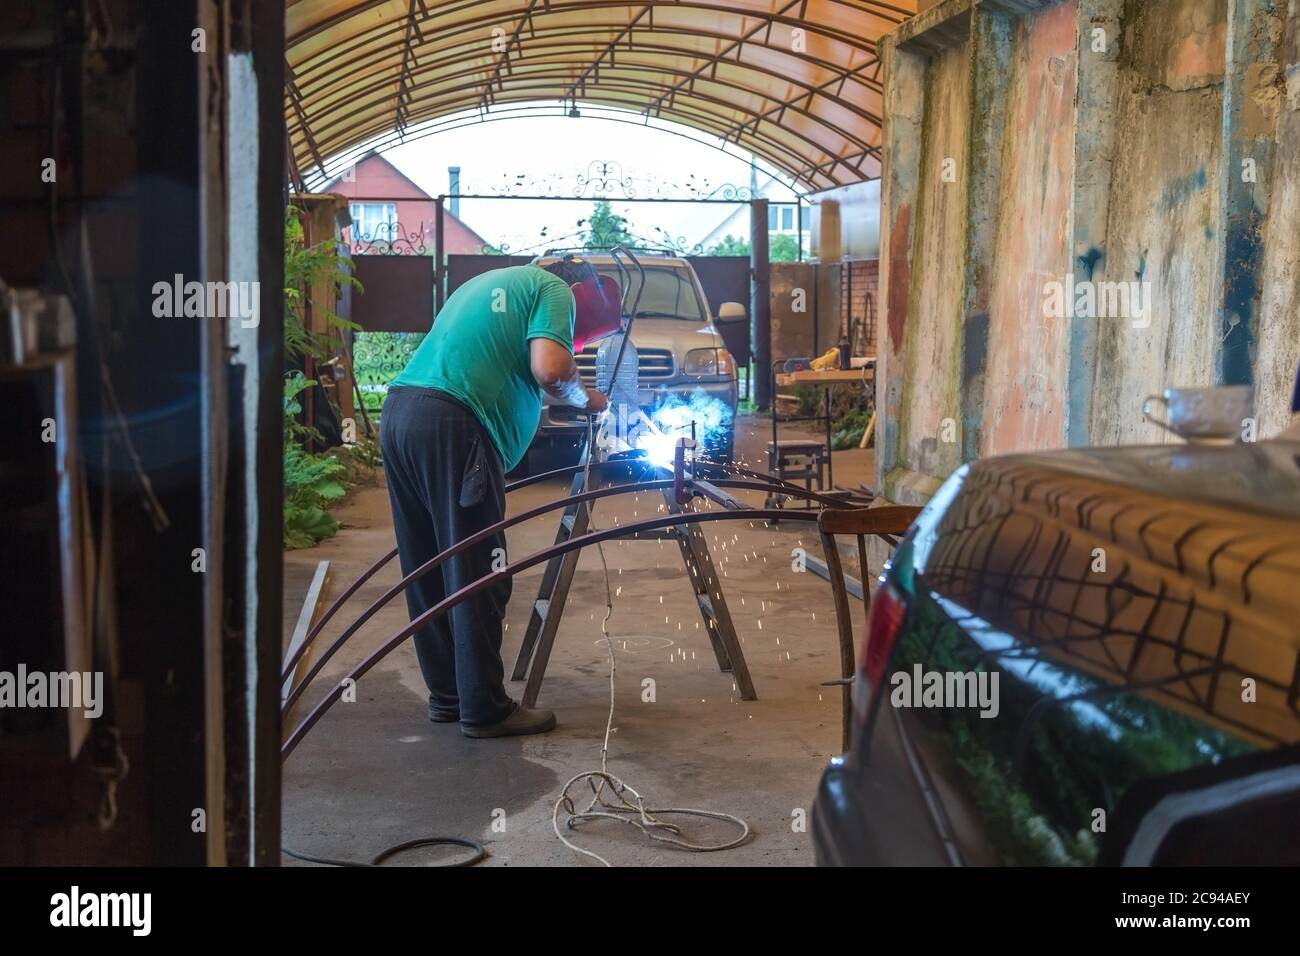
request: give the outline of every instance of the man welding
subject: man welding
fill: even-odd
[[[567,256],[544,267],[531,264],[486,272],[461,285],[448,299],[419,348],[389,390],[382,413],[381,447],[402,570],[404,576],[455,544],[505,518],[505,474],[521,460],[538,427],[542,391],[562,403],[596,414],[608,407],[605,395],[582,385],[574,359],[575,350],[620,328],[619,286],[576,256]],[[552,711],[525,707],[506,696],[501,652],[503,615],[511,592],[511,581],[504,578],[420,629],[413,638],[428,693],[428,716],[434,722],[459,721],[464,736],[478,738],[545,733],[557,725]],[[505,535],[498,533],[453,557],[405,588],[411,619],[505,563]]]

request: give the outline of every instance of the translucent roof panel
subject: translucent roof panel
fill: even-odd
[[[718,0],[707,2],[618,3],[588,0],[288,0],[286,121],[296,170],[309,178],[336,173],[348,163],[347,154],[390,133],[394,142],[435,131],[441,118],[475,112],[484,119],[587,103],[683,124],[756,154],[806,189],[817,190],[878,177],[881,137],[881,70],[875,40],[914,14],[915,0]]]

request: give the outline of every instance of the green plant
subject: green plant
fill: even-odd
[[[604,251],[620,245],[631,248],[639,248],[641,244],[629,230],[628,219],[613,212],[608,200],[601,200],[596,202],[592,213],[585,221],[587,228],[582,237],[583,248],[594,251]],[[585,224],[581,220],[578,225]]]
[[[338,252],[338,243],[332,237],[311,245],[306,243],[301,211],[291,205],[286,209],[285,230],[285,263],[284,292],[286,308],[284,341],[286,358],[299,359],[306,357],[325,358],[329,353],[328,335],[313,333],[307,326],[305,316],[307,290],[323,278],[331,277],[336,289],[348,285],[363,293],[363,288],[351,273],[352,263],[350,258]],[[361,331],[361,326],[339,315],[323,303],[313,302],[313,307],[331,329]]]
[[[299,394],[316,383],[296,370],[286,376],[283,393],[285,431],[284,440],[284,546],[289,549],[310,547],[337,532],[339,524],[325,509],[325,505],[343,497],[347,489],[343,480],[348,468],[333,456],[314,455],[306,451],[299,442],[313,434],[314,430],[298,422],[297,417],[301,410]]]
[[[347,464],[334,455],[314,455],[303,446],[309,441],[322,440],[316,429],[299,421],[303,408],[300,395],[317,383],[296,369],[286,374],[283,389],[284,546],[290,549],[310,547],[337,532],[339,525],[325,508],[343,497],[358,478],[349,464],[368,465],[364,456],[352,456]],[[315,244],[306,243],[301,211],[291,206],[286,210],[284,295],[286,308],[284,343],[286,358],[293,362],[328,358],[332,350],[328,332],[319,335],[308,328],[305,315],[308,291],[323,280],[333,281],[335,291],[347,284],[363,292],[360,283],[350,274],[351,260],[338,252],[338,244],[332,237]],[[312,302],[317,315],[323,317],[328,329],[359,331],[360,326],[336,314],[326,303]]]

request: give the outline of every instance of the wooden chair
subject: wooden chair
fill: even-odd
[[[909,506],[888,506],[860,509],[826,509],[819,517],[818,522],[836,609],[842,676],[839,682],[842,694],[842,749],[848,751],[852,718],[851,687],[855,672],[855,638],[849,599],[850,586],[845,580],[838,547],[835,540],[836,535],[855,535],[857,539],[861,594],[865,613],[869,615],[871,595],[866,550],[866,535],[875,535],[893,547],[916,519],[922,509]]]

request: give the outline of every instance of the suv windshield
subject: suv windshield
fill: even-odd
[[[637,307],[637,318],[646,319],[667,318],[702,322],[706,318],[689,270],[681,267],[647,265],[645,269],[645,287]],[[631,286],[626,292],[626,307],[631,308],[640,282],[639,274],[633,268],[625,281]],[[596,267],[600,274],[611,277],[621,285],[624,280],[620,277],[617,267],[611,264],[601,264]]]

